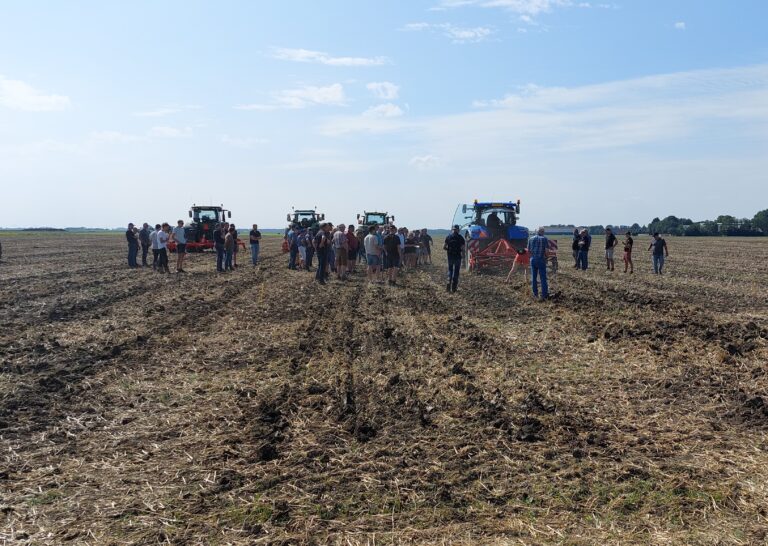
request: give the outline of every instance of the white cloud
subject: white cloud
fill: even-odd
[[[476,43],[484,40],[490,36],[494,31],[487,27],[461,27],[448,23],[437,23],[433,24],[420,22],[421,23],[410,23],[403,26],[400,30],[407,31],[428,31],[439,32],[443,35],[451,39],[453,43]]]
[[[91,134],[91,139],[99,142],[114,143],[122,143],[137,142],[146,140],[145,137],[112,130],[105,130],[103,131],[96,131]]]
[[[335,57],[323,52],[316,51],[297,48],[273,48],[273,58],[294,62],[317,63],[332,66],[363,67],[389,64],[390,60],[386,57],[381,56],[373,57]]]
[[[8,79],[0,74],[0,105],[13,110],[42,112],[43,111],[58,111],[67,109],[72,105],[68,96],[46,94],[36,89],[23,81]]]
[[[382,118],[388,118],[399,117],[403,115],[402,109],[397,105],[390,103],[384,103],[370,108],[363,113],[364,116]]]
[[[550,12],[553,8],[560,7],[566,7],[574,5],[573,0],[443,0],[442,4],[444,7],[451,8],[467,6],[478,6],[488,8],[501,8],[518,14],[531,15],[535,16],[541,13]]]
[[[184,105],[182,106],[174,106],[159,108],[151,110],[136,112],[133,115],[137,117],[163,117],[189,110],[196,110],[200,108],[200,106],[194,105]]]
[[[686,23],[684,22],[677,22],[674,24],[674,28],[678,30],[686,30]]]
[[[167,138],[185,138],[192,135],[192,129],[188,127],[180,128],[168,126],[157,126],[151,128],[148,133],[148,136],[152,137]]]
[[[218,136],[218,140],[222,143],[236,148],[247,149],[252,149],[269,142],[268,139],[248,137],[235,137],[225,134]]]
[[[302,109],[313,105],[342,106],[346,104],[346,98],[342,84],[336,83],[325,87],[307,86],[301,88],[285,90],[278,92],[273,95],[273,101],[269,103],[256,103],[237,106],[236,109],[247,110],[267,111],[283,109]]]
[[[393,100],[398,98],[399,92],[399,86],[396,85],[390,82],[371,82],[366,85],[366,88],[377,98],[383,100]]]
[[[426,154],[428,155],[415,156],[410,159],[409,164],[410,165],[420,170],[432,170],[437,168],[441,166],[442,162],[440,158],[430,154]]]

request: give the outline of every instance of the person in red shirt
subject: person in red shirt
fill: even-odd
[[[526,248],[521,250],[517,250],[517,255],[516,255],[512,266],[505,280],[506,284],[507,283],[511,282],[512,276],[519,267],[524,271],[526,283],[528,282],[528,271],[530,267],[530,254]]]
[[[347,231],[348,251],[348,261],[347,270],[354,274],[356,266],[359,249],[359,240],[355,232],[354,226],[350,224]]]

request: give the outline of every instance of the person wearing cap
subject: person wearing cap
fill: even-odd
[[[549,241],[545,236],[545,228],[539,227],[535,236],[529,239],[527,248],[530,255],[531,278],[532,292],[535,298],[539,298],[538,280],[541,279],[541,301],[548,299],[548,288],[546,268],[547,258],[547,251],[549,247]]]
[[[139,243],[136,231],[133,223],[129,223],[125,233],[128,246],[128,254],[127,259],[129,268],[134,269],[138,268],[137,258]]]
[[[458,284],[465,244],[465,240],[459,233],[460,225],[454,225],[451,233],[446,237],[443,249],[447,251],[448,269],[448,280],[446,288],[448,292],[456,292]]]

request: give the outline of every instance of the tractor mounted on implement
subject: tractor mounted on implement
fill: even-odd
[[[464,266],[467,271],[480,270],[491,267],[511,267],[518,250],[526,248],[529,235],[528,228],[516,225],[520,209],[520,201],[514,202],[480,202],[476,200],[471,204],[458,205],[454,218],[453,225],[459,225],[466,242]]]

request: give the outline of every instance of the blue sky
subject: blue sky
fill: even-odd
[[[582,224],[639,223],[670,214],[702,219],[724,213],[750,217],[768,204],[768,2],[715,0],[594,2],[555,0],[313,1],[133,1],[51,2],[0,0],[0,185],[6,206],[2,225],[105,226],[184,219],[191,203],[224,203],[240,225],[282,226],[289,208],[317,207],[335,222],[349,222],[361,210],[385,209],[408,227],[447,227],[457,204],[478,199],[523,199],[522,222],[530,226],[557,222]]]

